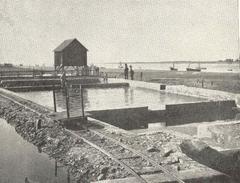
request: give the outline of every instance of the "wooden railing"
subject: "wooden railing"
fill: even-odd
[[[0,70],[0,77],[20,77],[22,76],[35,77],[54,76],[56,76],[61,73],[58,71],[53,70],[35,69],[29,69],[25,68],[27,69],[12,69],[6,70],[8,69]],[[78,75],[77,72],[74,70],[67,70],[66,73],[67,75],[78,76],[101,76],[101,73],[96,71],[97,70],[86,69],[84,70],[79,70]]]

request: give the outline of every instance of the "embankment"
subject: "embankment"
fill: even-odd
[[[116,164],[107,157],[80,140],[75,138],[67,133],[67,132],[58,121],[54,121],[48,117],[49,110],[30,101],[25,100],[18,97],[11,92],[0,89],[0,117],[4,119],[10,124],[15,126],[16,132],[28,141],[38,147],[39,151],[48,154],[52,158],[56,159],[60,163],[70,170],[71,176],[75,180],[79,182],[89,182],[99,180],[99,176],[101,175],[104,169],[104,178],[109,178],[115,176],[117,171],[117,177],[126,177],[128,174],[124,171]],[[38,120],[41,120],[42,128],[40,129],[36,129],[35,125]],[[3,92],[6,92],[3,96]],[[106,167],[112,167],[107,169]]]

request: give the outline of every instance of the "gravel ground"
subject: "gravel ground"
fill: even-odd
[[[154,133],[153,134],[137,135],[128,136],[128,135],[116,132],[110,132],[105,130],[101,130],[101,133],[103,133],[112,138],[116,140],[118,140],[122,143],[127,145],[132,148],[139,151],[145,155],[152,158],[153,159],[157,162],[161,163],[164,166],[174,171],[178,171],[190,169],[195,168],[203,168],[204,166],[192,160],[183,153],[182,152],[179,146],[182,142],[185,139],[177,137],[175,135],[165,131]]]

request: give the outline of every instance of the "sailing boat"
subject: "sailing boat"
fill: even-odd
[[[173,71],[177,71],[178,69],[174,67],[175,66],[173,62],[173,66],[169,68],[171,69],[169,70]]]
[[[201,71],[200,63],[199,62],[199,66],[195,68],[191,68],[190,65],[191,64],[190,62],[187,69],[186,67],[186,71],[199,72]]]

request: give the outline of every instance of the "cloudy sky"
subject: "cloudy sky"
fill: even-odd
[[[53,54],[52,50],[60,44],[64,39],[76,38],[89,49],[88,56],[89,63],[126,61],[130,62],[143,61],[152,61],[193,60],[216,60],[228,58],[236,58],[238,55],[238,15],[237,0],[66,0],[0,0],[0,62],[10,62],[16,64],[38,64],[53,65]]]

